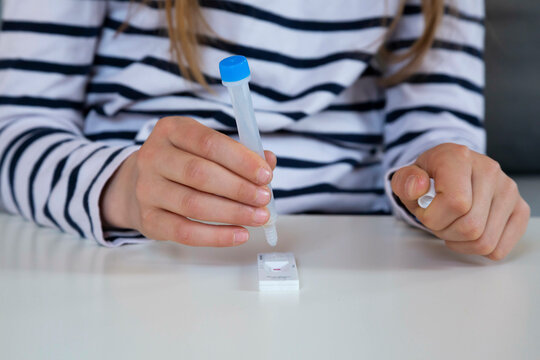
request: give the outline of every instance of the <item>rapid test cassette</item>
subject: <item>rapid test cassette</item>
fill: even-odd
[[[299,290],[299,282],[297,268],[294,256],[292,253],[259,253],[258,259],[259,291],[295,291]]]

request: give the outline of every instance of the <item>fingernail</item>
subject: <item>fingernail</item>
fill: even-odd
[[[266,223],[268,219],[269,215],[269,213],[267,209],[265,208],[259,208],[255,210],[253,217],[254,222],[262,225]]]
[[[255,200],[257,204],[264,205],[268,204],[270,200],[271,196],[269,190],[262,188],[258,188],[256,194],[256,198]]]
[[[260,183],[267,184],[271,181],[272,175],[272,173],[268,170],[264,168],[260,168],[258,172],[257,179]]]
[[[244,243],[248,240],[249,236],[248,232],[247,231],[239,230],[241,231],[237,231],[234,233],[233,244],[235,245],[239,245]]]
[[[407,194],[409,198],[413,198],[415,195],[416,176],[414,175],[410,175],[406,180],[405,185],[405,189]]]

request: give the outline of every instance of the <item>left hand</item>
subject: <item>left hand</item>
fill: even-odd
[[[501,260],[509,253],[525,232],[530,216],[530,208],[520,195],[516,183],[502,171],[498,163],[486,156],[469,149],[465,146],[448,143],[434,147],[420,155],[414,164],[400,169],[393,175],[391,183],[393,191],[412,214],[438,237],[444,240],[447,247],[457,252],[482,255],[494,260]],[[423,209],[417,205],[417,199],[429,191],[429,177],[435,179],[436,197],[427,209]]]

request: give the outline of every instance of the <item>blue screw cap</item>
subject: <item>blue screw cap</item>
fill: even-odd
[[[227,82],[232,82],[239,81],[246,78],[250,76],[250,71],[247,59],[244,56],[236,55],[223,59],[219,64],[219,68],[222,80],[222,81]]]

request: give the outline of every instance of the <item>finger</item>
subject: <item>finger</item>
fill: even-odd
[[[502,236],[495,250],[486,257],[496,261],[501,260],[508,255],[517,242],[521,239],[527,229],[527,225],[530,217],[530,208],[526,202],[521,198],[514,211],[510,217],[503,232]]]
[[[466,215],[459,218],[448,227],[440,231],[433,233],[438,237],[444,240],[453,241],[469,241],[478,240],[483,234],[486,227],[489,214],[496,187],[496,182],[492,180],[500,176],[500,168],[494,161],[479,161],[475,163],[472,178],[473,200],[471,209]]]
[[[266,224],[270,216],[269,211],[265,208],[258,208],[245,205],[221,197],[206,193],[166,180],[162,180],[158,187],[157,185],[153,193],[154,199],[152,205],[189,218],[205,221],[216,222],[248,226],[260,226]]]
[[[427,209],[417,208],[414,213],[420,222],[433,231],[438,231],[443,230],[459,218],[469,212],[472,206],[472,171],[470,150],[465,147],[457,146],[454,151],[435,152],[430,152],[428,156],[421,157],[417,160],[417,165],[425,171],[434,179],[437,195]]]
[[[243,145],[229,137],[205,126],[192,119],[186,118],[181,118],[182,122],[177,122],[169,134],[169,138],[173,145],[183,150],[217,163],[237,174],[255,183],[263,185],[270,183],[272,176],[270,165],[256,153],[250,150]]]
[[[427,193],[430,185],[429,176],[425,171],[416,165],[410,165],[402,168],[395,172],[391,180],[392,191],[397,195],[410,212],[414,213],[419,207],[416,200]]]
[[[519,198],[517,187],[513,181],[505,175],[499,180],[491,206],[485,230],[481,237],[477,240],[471,241],[447,242],[447,246],[451,249],[461,253],[484,255],[489,255],[494,251],[498,244],[504,229]]]
[[[214,194],[239,202],[250,205],[260,207],[265,206],[270,202],[271,196],[270,189],[266,186],[258,186],[234,173],[218,164],[208,160],[183,151],[171,146],[164,154],[164,159],[156,164],[159,174],[167,179],[177,183],[186,185],[190,187],[207,193]]]
[[[267,150],[265,150],[265,158],[267,162],[274,171],[275,168],[277,163],[277,159],[276,155],[272,152]]]
[[[189,220],[184,217],[174,214],[164,210],[155,208],[149,211],[145,217],[142,233],[149,238],[157,240],[172,241],[191,246],[218,247],[224,247],[237,246],[246,242],[249,237],[248,231],[244,228],[238,226],[216,225],[209,225]]]

